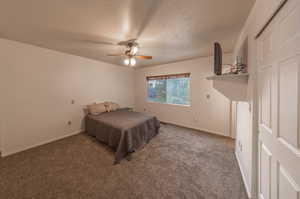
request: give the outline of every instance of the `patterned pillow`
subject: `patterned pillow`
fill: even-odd
[[[120,108],[120,105],[116,103],[112,102],[107,102],[103,103],[105,104],[107,112],[115,111]]]
[[[94,103],[96,104],[88,105],[87,107],[90,114],[94,115],[98,115],[104,112],[106,112],[106,107],[104,103]]]

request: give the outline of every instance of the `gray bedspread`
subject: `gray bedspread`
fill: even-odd
[[[127,109],[122,109],[115,111],[101,114],[96,116],[92,115],[87,115],[86,120],[86,129],[88,134],[96,137],[96,139],[107,144],[109,146],[115,151],[115,163],[119,163],[125,156],[134,151],[140,148],[150,141],[154,136],[158,134],[160,125],[158,119],[154,116],[142,113],[130,111]]]

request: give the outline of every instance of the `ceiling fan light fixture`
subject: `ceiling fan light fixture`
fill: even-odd
[[[131,59],[127,58],[124,60],[124,63],[127,67],[130,63],[130,60]]]
[[[136,39],[126,41],[120,42],[119,41],[118,45],[126,47],[125,48],[123,52],[124,53],[114,54],[109,54],[106,56],[113,56],[124,57],[123,64],[127,66],[131,66],[133,67],[137,64],[137,60],[136,59],[148,60],[152,59],[152,56],[142,55],[138,54],[139,49],[140,47],[138,43],[137,44]]]
[[[136,64],[136,59],[134,58],[130,58],[130,64],[131,66],[135,66]]]

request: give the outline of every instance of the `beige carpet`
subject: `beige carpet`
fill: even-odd
[[[113,153],[106,147],[85,134],[74,136],[11,156],[0,159],[0,199],[7,199],[128,199],[228,199],[247,199],[242,180],[234,154],[234,144],[232,140],[170,125],[163,125],[159,135],[141,150],[133,154],[131,161],[123,160],[119,165],[113,165]]]

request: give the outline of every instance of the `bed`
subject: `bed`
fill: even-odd
[[[115,151],[115,163],[118,163],[124,158],[131,153],[141,148],[159,133],[160,124],[157,118],[153,116],[143,113],[131,111],[131,110],[127,108],[123,108],[115,111],[103,113],[98,115],[92,115],[90,114],[86,116],[86,130],[89,135],[94,136],[98,140],[106,144],[110,147]]]

